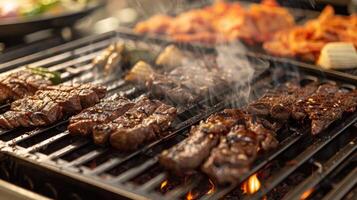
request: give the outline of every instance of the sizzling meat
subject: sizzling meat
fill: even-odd
[[[187,104],[192,103],[203,97],[212,93],[216,93],[228,85],[222,76],[223,73],[215,69],[208,69],[204,67],[192,65],[179,67],[164,75],[156,73],[151,67],[151,66],[143,62],[139,62],[131,71],[126,78],[126,80],[141,84],[149,89],[153,94],[155,96],[168,99],[179,104]]]
[[[36,91],[42,87],[50,85],[52,85],[52,82],[46,78],[38,74],[33,73],[29,70],[21,70],[23,71],[16,72],[0,78],[0,103],[4,103],[4,102],[16,100],[22,98],[26,96],[33,95]]]
[[[85,135],[91,135],[94,126],[102,124],[108,123],[113,120],[122,115],[132,107],[135,104],[128,99],[121,97],[114,99],[110,99],[104,100],[92,107],[87,108],[77,115],[72,117],[69,124],[68,129],[71,133],[76,134]]]
[[[166,168],[178,174],[184,174],[189,173],[196,168],[200,166],[203,161],[209,156],[211,149],[215,147],[218,143],[220,136],[225,134],[229,132],[230,128],[236,124],[243,119],[243,113],[238,110],[224,110],[224,111],[213,115],[208,118],[205,122],[201,122],[198,126],[194,127],[191,129],[189,137],[180,143],[176,145],[170,149],[163,151],[159,158],[160,163]]]
[[[249,171],[250,167],[255,160],[260,151],[266,151],[277,147],[278,143],[274,136],[273,132],[265,128],[261,124],[254,122],[250,116],[246,116],[245,124],[238,125],[232,128],[227,135],[222,137],[218,146],[212,150],[210,155],[206,162],[202,166],[202,171],[208,174],[212,179],[221,184],[229,182],[232,183],[238,181],[243,174]]]
[[[18,127],[23,127],[42,126],[51,124],[61,119],[65,115],[72,115],[79,112],[84,108],[91,106],[97,103],[100,99],[104,97],[106,93],[106,89],[104,87],[88,84],[81,85],[68,85],[48,86],[36,92],[33,96],[29,96],[18,100],[12,103],[10,110],[0,115],[0,128],[11,129]]]
[[[311,123],[311,133],[315,135],[319,133],[326,128],[332,123],[336,120],[340,118],[344,112],[352,112],[355,110],[357,103],[357,93],[355,89],[351,92],[342,91],[335,85],[326,83],[320,86],[314,94],[303,100],[297,102],[293,106],[294,113],[293,118],[297,120],[302,120],[308,118]]]
[[[262,97],[256,101],[248,105],[247,110],[251,114],[265,117],[270,117],[274,119],[281,120],[286,120],[290,118],[292,114],[293,110],[292,111],[292,106],[295,102],[304,100],[305,99],[314,92],[316,91],[317,86],[314,82],[302,88],[296,84],[292,83],[287,83],[278,89],[273,91],[269,92]]]
[[[94,127],[93,131],[94,143],[101,145],[106,144],[108,140],[113,147],[122,150],[131,150],[135,149],[144,142],[150,141],[157,137],[160,137],[160,134],[167,130],[174,119],[176,115],[176,109],[170,106],[166,105],[159,101],[151,100],[146,97],[141,97],[136,104],[123,115],[119,117],[107,124],[98,125]]]
[[[296,120],[301,123],[310,122],[312,134],[317,134],[327,127],[346,112],[355,112],[357,104],[357,90],[348,91],[330,83],[319,85],[315,82],[302,87],[296,84],[288,83],[272,92],[268,93],[247,107],[247,113],[244,113],[238,109],[231,109],[211,116],[206,121],[191,129],[190,136],[180,143],[162,153],[159,158],[160,164],[177,174],[185,174],[200,166],[202,171],[209,175],[212,179],[221,184],[239,181],[243,174],[247,173],[261,151],[268,151],[277,147],[278,143],[275,133],[282,126],[290,120]]]

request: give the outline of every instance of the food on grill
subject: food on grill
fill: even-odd
[[[317,87],[315,83],[310,84],[302,88],[298,84],[290,82],[286,84],[275,90],[268,92],[256,101],[251,103],[247,107],[247,111],[252,114],[265,117],[265,118],[270,117],[274,119],[281,120],[286,120],[290,118],[293,111],[292,105],[296,102],[301,101],[305,99],[310,95],[316,91]]]
[[[356,108],[357,104],[357,90],[355,90],[348,92],[341,90],[336,85],[327,83],[320,86],[317,91],[307,98],[303,100],[296,102],[293,106],[293,118],[297,120],[303,120],[307,117],[311,123],[311,132],[314,136],[319,133],[326,128],[332,123],[338,119],[341,118],[343,113],[348,112],[354,112]]]
[[[66,115],[72,115],[77,113],[83,109],[92,106],[105,96],[106,90],[104,87],[90,84],[84,84],[80,85],[69,85],[47,86],[40,89],[32,96],[28,96],[22,99],[17,100],[12,103],[10,110],[0,115],[0,127],[6,129],[12,129],[18,127],[28,127],[49,125],[61,119]]]
[[[183,104],[189,104],[195,102],[199,99],[211,93],[217,93],[229,84],[225,79],[224,72],[217,69],[210,69],[200,66],[197,64],[193,63],[179,67],[164,75],[155,72],[153,68],[148,64],[144,62],[138,62],[127,75],[125,79],[132,82],[137,83],[149,89],[155,97],[166,98],[174,103]]]
[[[159,158],[160,164],[171,171],[177,174],[186,174],[199,167],[205,160],[209,155],[212,149],[218,144],[220,136],[228,133],[232,127],[240,121],[244,119],[243,113],[239,110],[231,110],[227,109],[222,112],[215,114],[211,116],[205,121],[196,126],[191,129],[189,137],[180,143],[169,149],[162,152]]]
[[[107,48],[103,50],[101,54],[93,59],[92,63],[95,69],[97,69],[102,72],[106,75],[114,74],[119,71],[126,68],[130,67],[140,60],[143,60],[152,63],[156,57],[156,53],[146,49],[135,47],[131,45],[124,43],[120,41],[115,43],[108,46]]]
[[[254,4],[250,7],[246,9],[237,3],[227,3],[220,1],[210,6],[205,7],[201,9],[196,9],[185,12],[175,17],[166,16],[161,14],[154,16],[146,21],[138,23],[134,29],[137,33],[146,34],[156,34],[165,35],[174,40],[182,42],[192,42],[213,43],[230,41],[234,41],[238,39],[242,39],[248,42],[263,42],[272,38],[274,33],[280,30],[294,26],[294,20],[287,9],[280,7],[274,0],[266,0],[259,4]]]
[[[328,69],[343,69],[356,68],[357,66],[357,52],[355,46],[350,42],[333,42],[327,44],[322,48],[317,64],[323,68]]]
[[[136,102],[134,106],[122,115],[109,123],[94,126],[93,133],[94,142],[99,145],[103,145],[108,142],[116,149],[127,151],[137,149],[139,145],[152,140],[156,138],[160,138],[169,127],[176,116],[176,109],[157,100],[151,100],[146,97],[142,97]]]
[[[357,105],[357,89],[351,90],[343,89],[332,83],[324,83],[312,82],[302,87],[298,82],[289,82],[269,92],[259,99],[247,106],[245,110],[235,109],[230,109],[210,116],[207,120],[192,128],[189,137],[180,143],[167,150],[163,151],[159,158],[160,164],[176,174],[186,174],[199,167],[208,175],[219,184],[230,183],[238,181],[250,168],[256,159],[260,152],[268,151],[277,148],[278,142],[275,135],[279,128],[293,120],[302,124],[307,125],[311,124],[311,133],[315,135],[325,129],[332,123],[338,119],[346,112],[355,112]]]
[[[307,61],[311,61],[314,62],[318,60],[320,53],[324,46],[331,42],[348,42],[353,43],[356,48],[357,44],[357,35],[356,31],[357,23],[357,15],[343,16],[335,15],[334,10],[332,6],[327,6],[322,12],[320,16],[316,19],[307,21],[304,25],[296,27],[276,33],[273,39],[264,43],[264,49],[273,55],[291,57],[297,57]]]
[[[185,59],[185,56],[181,50],[177,48],[177,47],[173,45],[169,45],[159,54],[156,60],[155,64],[159,66],[163,66],[165,69],[165,71],[169,71],[173,69],[182,65]]]
[[[60,78],[56,72],[49,72],[48,70],[40,68],[30,68],[23,70],[6,75],[5,75],[0,78],[0,93],[1,91],[0,99],[0,103],[10,102],[27,96],[32,95],[39,89],[43,87],[58,83]]]
[[[265,128],[260,124],[253,122],[251,116],[247,116],[244,124],[237,125],[231,129],[227,135],[222,137],[218,146],[212,150],[210,155],[206,162],[202,166],[202,171],[209,175],[212,179],[221,184],[228,183],[233,183],[238,181],[244,173],[248,172],[260,151],[265,151],[276,148],[278,143],[274,136],[273,132]]]
[[[72,134],[79,134],[85,136],[91,136],[94,126],[111,122],[113,120],[122,115],[132,107],[135,106],[133,102],[123,97],[117,97],[114,99],[109,99],[103,100],[99,103],[91,107],[84,109],[82,112],[75,116],[71,117],[69,124],[68,129]]]

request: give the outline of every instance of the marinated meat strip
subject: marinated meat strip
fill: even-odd
[[[154,96],[168,99],[179,104],[187,104],[192,103],[205,96],[210,94],[216,93],[228,85],[220,71],[196,65],[195,64],[178,67],[170,72],[166,73],[165,75],[157,73],[151,68],[151,66],[143,62],[139,62],[131,71],[126,78],[126,80],[134,82],[144,86],[151,91]]]
[[[151,100],[146,97],[141,97],[136,103],[136,104],[123,115],[117,118],[108,124],[98,125],[93,128],[93,136],[95,144],[104,145],[109,141],[114,148],[127,151],[136,149],[138,146],[159,136],[162,132],[167,130],[176,115],[176,109],[170,106],[166,105],[159,101]]]
[[[123,127],[117,128],[114,133],[111,134],[110,138],[110,142],[111,146],[117,149],[124,150],[133,150],[138,148],[138,146],[146,142],[154,140],[156,138],[160,138],[170,126],[176,115],[176,109],[168,105],[162,104],[155,110],[153,114],[146,118],[139,124],[135,126]]]
[[[158,101],[152,101],[146,97],[144,97],[146,96],[142,97],[136,102],[134,106],[121,116],[110,122],[110,123],[98,125],[93,127],[93,138],[95,143],[99,145],[103,145],[107,143],[109,141],[110,135],[117,129],[115,128],[134,126],[142,122],[144,118],[145,118],[152,114],[156,109],[159,106],[160,102]]]
[[[160,164],[171,171],[177,174],[184,174],[189,173],[196,168],[198,168],[205,159],[209,156],[211,149],[215,147],[218,144],[220,136],[228,133],[232,127],[236,124],[241,123],[244,118],[243,113],[239,110],[232,110],[228,109],[221,112],[213,115],[208,118],[205,122],[201,122],[198,126],[194,127],[191,129],[189,137],[180,143],[171,148],[167,150],[163,151],[159,158]]]
[[[317,87],[316,83],[312,83],[302,88],[296,84],[289,82],[278,89],[273,91],[269,92],[262,97],[256,101],[248,105],[247,110],[251,114],[260,116],[265,117],[270,117],[274,119],[281,120],[286,120],[290,118],[293,112],[292,106],[295,102],[304,100],[309,96],[316,91]]]
[[[265,151],[276,148],[278,143],[274,136],[273,132],[267,129],[262,125],[253,121],[251,116],[246,116],[245,124],[241,124],[233,127],[227,135],[221,137],[218,147],[214,148],[206,161],[202,166],[202,171],[209,175],[212,179],[221,184],[228,183],[232,183],[238,181],[243,174],[249,171],[250,167],[255,160],[260,151]]]
[[[320,86],[314,94],[303,100],[296,102],[293,106],[294,113],[293,118],[297,120],[303,120],[307,118],[311,123],[311,133],[314,135],[318,134],[336,120],[340,118],[344,112],[350,112],[355,110],[357,103],[357,93],[355,89],[351,92],[341,91],[337,85],[327,83]]]
[[[36,91],[42,87],[50,85],[52,85],[51,81],[38,74],[33,73],[29,70],[22,70],[8,75],[0,78],[0,103],[4,103],[4,102],[16,100],[22,98],[26,96],[33,95]]]
[[[71,118],[69,123],[68,130],[73,134],[79,134],[85,136],[91,135],[93,130],[94,126],[102,124],[108,123],[113,120],[122,115],[132,107],[133,107],[135,103],[126,98],[122,97],[119,97],[114,99],[108,99],[104,100],[92,107],[87,108],[77,115],[72,117]]]
[[[0,115],[0,128],[11,129],[18,127],[23,127],[42,126],[51,124],[61,119],[65,115],[73,115],[85,108],[96,104],[100,99],[104,97],[106,93],[106,89],[100,86],[89,84],[82,85],[68,85],[48,86],[38,91],[32,96],[26,97],[13,102],[11,106],[10,110]]]

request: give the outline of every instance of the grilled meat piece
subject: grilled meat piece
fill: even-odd
[[[318,134],[336,120],[340,118],[344,112],[350,112],[355,110],[357,103],[357,94],[356,90],[349,92],[344,91],[340,90],[338,86],[331,84],[327,83],[320,86],[314,94],[303,100],[296,102],[293,106],[294,113],[293,118],[297,120],[303,120],[307,118],[311,123],[311,133],[314,135]]]
[[[0,78],[0,103],[4,103],[4,102],[16,100],[22,98],[26,96],[33,95],[36,91],[42,87],[50,85],[52,85],[52,82],[44,77],[38,74],[33,73],[29,70],[22,70],[8,75]]]
[[[189,173],[196,168],[209,156],[211,149],[215,147],[218,143],[220,136],[225,134],[229,132],[231,127],[240,122],[245,118],[242,112],[238,110],[232,110],[228,109],[221,112],[213,115],[208,118],[205,122],[201,122],[198,126],[194,127],[191,129],[189,137],[180,143],[171,148],[167,150],[163,151],[159,158],[160,164],[171,171],[177,174],[184,174]]]
[[[168,105],[162,104],[155,110],[153,114],[144,119],[141,123],[134,126],[132,125],[128,127],[122,127],[118,128],[111,134],[110,138],[110,142],[111,146],[117,149],[124,150],[133,150],[138,148],[138,146],[146,142],[151,141],[156,138],[160,138],[169,127],[176,116],[176,109]]]
[[[229,84],[224,79],[222,72],[214,69],[210,69],[200,66],[194,64],[189,66],[180,66],[164,75],[156,73],[151,66],[143,62],[138,62],[133,68],[130,73],[126,76],[126,80],[136,83],[145,87],[151,91],[154,96],[168,99],[178,104],[190,104],[211,93],[214,94],[222,90],[222,89]]]
[[[0,128],[11,129],[22,126],[23,127],[42,126],[51,124],[61,119],[65,115],[73,115],[85,108],[96,104],[99,100],[105,96],[106,90],[104,87],[88,84],[81,85],[68,85],[48,86],[38,91],[32,96],[26,97],[13,102],[11,105],[10,111],[5,112],[4,114],[0,115]]]
[[[123,115],[109,123],[95,126],[93,130],[93,137],[96,144],[102,145],[106,144],[109,140],[111,145],[115,148],[122,150],[132,150],[137,148],[141,144],[160,136],[162,132],[167,130],[176,115],[176,109],[170,106],[166,105],[159,101],[151,100],[146,97],[143,97],[138,100],[136,104]]]
[[[290,118],[293,113],[292,106],[295,102],[304,100],[305,99],[314,92],[316,91],[317,86],[314,82],[302,88],[294,83],[289,82],[276,90],[269,92],[262,97],[256,101],[248,105],[247,110],[250,114],[261,116],[265,118],[271,118],[279,120],[286,120]]]
[[[139,99],[134,106],[121,116],[117,118],[111,122],[107,124],[103,124],[95,126],[94,126],[93,130],[93,134],[94,142],[99,145],[103,145],[107,143],[109,139],[111,134],[117,129],[115,128],[124,127],[132,127],[139,124],[147,117],[152,114],[161,103],[158,101],[152,101],[146,97],[144,96]]]
[[[114,99],[110,99],[104,100],[92,107],[87,108],[77,115],[72,117],[71,118],[69,123],[68,130],[73,134],[79,134],[85,136],[91,135],[93,129],[95,125],[98,125],[108,123],[122,115],[132,107],[135,106],[133,102],[126,98],[120,97]]]
[[[255,160],[260,150],[266,151],[277,147],[278,143],[273,134],[270,130],[266,129],[260,124],[252,121],[251,116],[246,116],[245,124],[238,125],[232,128],[230,132],[226,136],[222,136],[218,147],[214,148],[206,162],[202,166],[202,171],[209,175],[212,179],[221,184],[228,183],[232,183],[240,180],[240,177],[245,173],[249,171],[251,165]]]

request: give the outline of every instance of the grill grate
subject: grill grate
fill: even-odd
[[[0,132],[2,152],[6,155],[0,172],[5,175],[8,170],[15,170],[19,180],[27,185],[42,185],[43,190],[52,197],[64,199],[74,196],[92,199],[99,197],[124,197],[136,199],[179,199],[203,185],[209,185],[209,179],[202,174],[198,173],[184,181],[178,180],[176,185],[164,192],[158,189],[163,181],[172,179],[158,164],[157,155],[163,150],[181,141],[187,136],[188,128],[192,125],[211,114],[235,103],[241,104],[234,93],[225,91],[226,95],[216,98],[203,100],[196,105],[184,108],[179,115],[180,121],[174,124],[175,130],[163,138],[145,146],[139,150],[132,153],[125,153],[104,147],[95,147],[89,140],[72,136],[65,130],[67,120],[58,123],[49,127],[36,129],[31,131],[22,129]],[[250,171],[241,180],[245,180],[254,174],[265,170],[274,162],[281,161],[295,149],[304,147],[302,151],[294,154],[294,165],[286,165],[281,167],[267,179],[262,181],[262,188],[253,195],[246,195],[238,194],[244,199],[260,199],[272,192],[290,176],[298,171],[302,167],[312,162],[316,157],[327,149],[349,130],[356,131],[357,112],[350,115],[332,125],[321,137],[315,138],[308,136],[306,132],[288,128],[281,131],[279,148],[272,152],[262,155]],[[5,64],[5,68],[13,70],[21,65],[44,66],[52,70],[60,70],[67,81],[84,82],[94,81],[94,77],[86,72],[90,67],[89,61],[102,49],[115,40],[116,33],[112,33],[92,39],[84,39],[80,41],[51,49],[50,54],[40,54],[29,56],[27,61],[22,60],[13,65]],[[271,63],[271,69],[260,75],[252,86],[253,92],[258,98],[266,88],[275,87],[277,82],[294,78],[336,82],[344,87],[355,87],[357,80],[352,77],[329,71],[323,73],[308,65],[302,65],[295,63],[263,58]],[[323,165],[323,172],[315,171],[305,179],[303,183],[292,189],[284,198],[297,198],[309,188],[318,188],[329,177],[338,176],[337,169],[352,162],[352,157],[356,155],[356,135],[352,134],[350,138],[345,138],[346,145],[329,158]],[[338,182],[324,198],[328,199],[334,197],[343,197],[355,187],[357,181],[349,181],[356,177],[352,168],[343,179]],[[134,98],[142,93],[118,78],[105,79],[97,80],[107,86],[111,94],[121,92]],[[215,190],[209,194],[202,194],[196,198],[205,199],[219,199],[239,189],[239,184],[223,186],[216,186]],[[125,34],[120,34],[125,41],[135,41],[142,38],[135,36],[125,37]],[[160,48],[156,41],[150,40],[141,45]],[[38,177],[34,175],[42,172],[46,173]],[[295,73],[294,69],[300,69],[300,74]],[[254,59],[253,55],[247,54],[249,58]],[[213,52],[208,49],[203,52]],[[32,177],[31,169],[34,173]],[[9,164],[17,167],[8,166]]]

